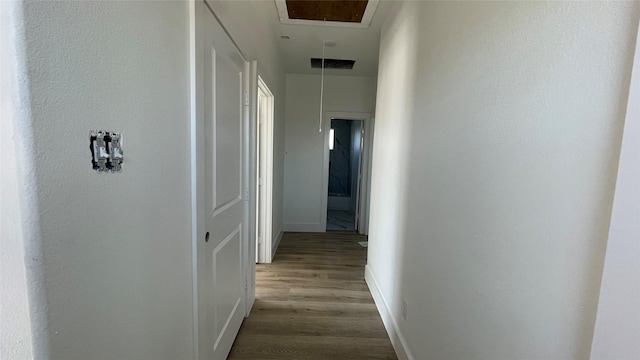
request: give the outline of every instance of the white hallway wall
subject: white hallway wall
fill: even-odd
[[[32,122],[37,205],[41,237],[27,240],[42,243],[42,256],[28,259],[42,266],[47,324],[39,323],[35,327],[45,327],[45,339],[35,339],[35,358],[44,358],[43,353],[49,350],[51,359],[123,358],[170,359],[190,357],[193,352],[191,271],[189,53],[189,15],[187,2],[26,2],[24,6],[27,75],[32,117],[24,120]],[[114,174],[98,174],[91,168],[88,135],[92,128],[123,132],[125,161],[123,172]],[[43,349],[48,339],[50,349]]]
[[[640,104],[637,100],[640,95],[640,48],[636,42],[633,72],[625,121],[612,214],[603,272],[596,324],[592,347],[591,360],[623,359],[640,359],[640,155]]]
[[[396,343],[416,359],[582,359],[589,358],[608,231],[638,17],[638,3],[551,2],[404,2],[388,20],[382,32],[377,100],[367,278]],[[407,305],[407,320],[402,315],[403,299]]]
[[[35,284],[43,294],[30,292],[30,301],[44,306],[30,309],[35,358],[68,359],[184,359],[193,357],[193,332],[191,274],[190,160],[189,5],[187,1],[141,2],[47,2],[27,1],[17,6],[25,9],[19,20],[24,22],[24,38],[18,41],[27,48],[23,59],[26,71],[17,75],[31,102],[31,116],[23,111],[16,123],[25,122],[33,127],[33,138],[26,137],[26,149],[33,148],[33,162],[26,164],[35,168],[33,187],[22,186],[26,193],[19,199],[30,217],[18,219],[26,226],[24,247],[28,250],[42,247],[42,253],[34,252],[27,257],[26,285]],[[125,165],[122,173],[98,174],[91,169],[88,136],[91,129],[119,131],[124,134]],[[251,45],[232,33],[251,58],[260,60],[262,74],[269,83],[280,102],[276,147],[283,153],[284,75],[276,64],[279,60],[263,48],[246,51]],[[254,41],[270,41],[269,35],[249,19],[260,16],[257,10],[245,14],[245,24],[252,24]],[[276,186],[281,195],[283,159],[276,157]],[[238,18],[237,9],[229,7],[223,17]],[[26,346],[15,351],[31,351]],[[276,202],[274,213],[281,207]]]
[[[284,231],[323,231],[325,224],[321,224],[322,210],[324,133],[318,133],[320,104],[320,76],[316,75],[286,74],[286,113],[284,203]],[[325,76],[323,112],[365,112],[373,114],[375,109],[376,79],[372,77],[333,76]]]

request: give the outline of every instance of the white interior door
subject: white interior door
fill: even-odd
[[[204,3],[196,1],[196,9],[196,107],[199,112],[196,129],[196,152],[203,154],[199,157],[198,193],[197,197],[199,216],[198,228],[200,232],[197,249],[197,295],[198,347],[200,359],[226,359],[245,314],[245,263],[243,259],[244,237],[246,230],[244,191],[244,176],[243,81],[245,65],[243,58]]]

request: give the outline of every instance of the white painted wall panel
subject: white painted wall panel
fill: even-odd
[[[629,2],[404,2],[383,28],[377,99],[368,267],[408,348],[404,349],[418,359],[584,359],[589,357],[608,230],[638,15],[638,4]],[[407,305],[407,320],[402,317],[403,300]]]

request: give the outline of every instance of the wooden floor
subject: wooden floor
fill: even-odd
[[[330,232],[326,233],[285,233],[272,264],[258,264],[256,278],[256,301],[249,317],[245,319],[228,359],[276,359],[280,360],[289,359],[397,359],[364,279],[364,266],[366,262],[366,250],[357,243],[366,240],[364,236],[345,233]]]

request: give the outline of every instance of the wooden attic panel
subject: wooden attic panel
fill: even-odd
[[[290,19],[329,21],[359,23],[362,21],[363,15],[367,6],[368,0],[286,0],[287,10]]]

